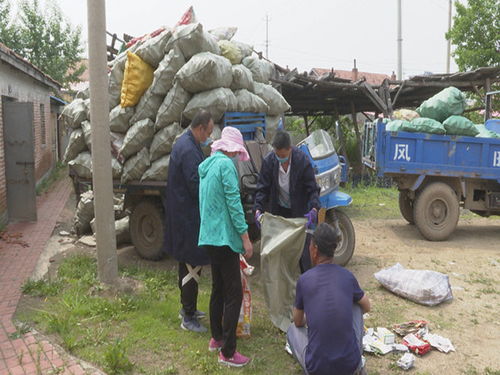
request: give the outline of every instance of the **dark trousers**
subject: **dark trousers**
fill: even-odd
[[[232,357],[236,349],[236,331],[243,297],[239,261],[239,254],[235,253],[227,246],[220,247],[212,246],[205,246],[211,260],[212,282],[212,290],[210,300],[210,319],[211,333],[213,338],[218,341],[223,340],[223,345],[221,349],[223,355],[228,358]]]
[[[192,277],[183,285],[183,279],[189,275],[188,264],[179,262],[179,276],[178,285],[180,290],[181,300],[181,305],[184,310],[186,317],[192,317],[197,309],[198,283],[196,279]],[[198,276],[201,275],[201,267],[196,273]],[[196,268],[193,266],[189,266],[193,269]]]
[[[309,251],[309,247],[312,235],[308,233],[306,236],[306,238],[301,258],[299,262],[301,273],[305,272],[311,268],[311,261]],[[281,216],[285,218],[292,218],[292,212],[290,208],[285,208],[279,205],[277,210],[276,215]]]

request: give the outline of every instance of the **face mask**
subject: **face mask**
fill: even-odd
[[[231,159],[233,162],[233,163],[237,164],[239,161],[239,155],[234,155],[236,156],[231,157]]]
[[[201,147],[206,147],[214,141],[209,137],[205,140],[205,141],[200,143]]]
[[[286,163],[289,159],[289,157],[281,158],[276,155],[276,157],[280,164],[282,164]]]

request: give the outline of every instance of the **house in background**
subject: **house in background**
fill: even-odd
[[[325,75],[332,74],[337,78],[344,79],[348,81],[355,82],[364,79],[368,84],[372,85],[379,85],[386,79],[393,80],[397,80],[394,72],[390,75],[385,74],[381,73],[361,72],[357,70],[356,64],[356,60],[354,60],[354,66],[352,70],[339,70],[319,68],[314,68],[309,72],[309,76],[317,79]]]
[[[59,146],[57,130],[58,115],[65,102],[55,96],[61,88],[61,84],[56,81],[0,42],[0,208],[0,224],[4,225],[8,221],[31,221],[36,220],[36,185],[44,179],[55,165],[58,155],[62,151]]]

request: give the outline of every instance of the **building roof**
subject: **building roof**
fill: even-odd
[[[56,90],[61,90],[62,84],[52,78],[41,70],[12,50],[2,43],[0,41],[0,60],[3,61],[19,70],[35,79],[41,83],[47,86]]]
[[[330,75],[331,76],[353,82],[363,79],[370,85],[379,85],[386,79],[391,79],[390,75],[379,73],[374,73],[357,71],[357,69],[349,70],[342,70],[319,68],[313,68],[309,74],[312,78],[319,78]]]

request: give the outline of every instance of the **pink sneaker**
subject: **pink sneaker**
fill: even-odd
[[[244,366],[250,362],[250,358],[247,357],[243,355],[236,351],[235,351],[232,357],[230,358],[225,357],[220,351],[219,355],[218,362],[225,365],[235,367],[242,367]]]
[[[218,341],[213,338],[211,338],[209,342],[208,349],[210,352],[219,351],[220,351],[223,345],[223,340],[220,340]]]

